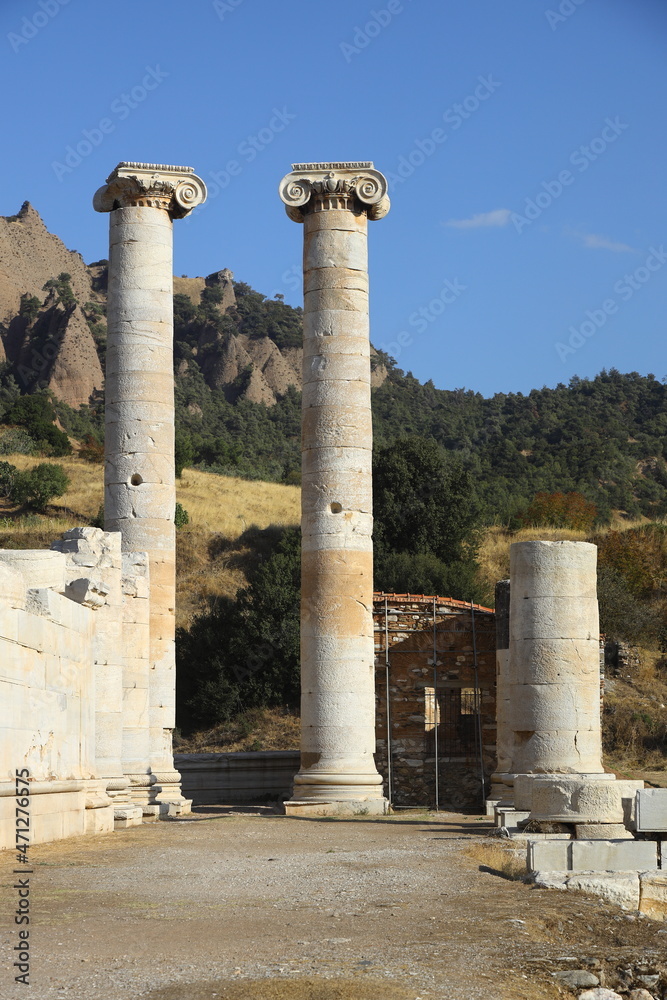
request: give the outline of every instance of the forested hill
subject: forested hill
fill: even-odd
[[[407,433],[433,437],[449,452],[458,454],[474,477],[481,496],[495,519],[507,519],[538,491],[578,491],[597,504],[602,514],[611,509],[655,517],[667,514],[667,386],[652,375],[623,374],[615,370],[604,371],[591,380],[574,377],[567,385],[532,390],[529,394],[497,394],[489,399],[469,390],[436,390],[432,382],[422,385],[410,375],[393,368],[383,385],[374,391],[374,410],[377,441],[382,444]]]
[[[458,455],[472,475],[489,521],[508,521],[539,492],[581,492],[605,514],[611,508],[655,518],[667,513],[667,388],[654,377],[607,371],[590,380],[572,379],[571,384],[486,399],[474,391],[438,389],[430,382],[423,385],[380,352],[373,352],[372,373],[376,444],[385,445],[412,434],[435,439],[448,453]],[[177,462],[249,477],[298,484],[300,473],[300,389],[302,314],[276,297],[268,299],[224,269],[203,278],[174,277],[175,360],[177,409]],[[55,454],[68,443],[54,443],[55,427],[47,434],[42,425],[55,417],[50,403],[16,407],[19,396],[50,393],[55,402],[55,413],[70,437],[102,439],[103,408],[101,391],[105,355],[107,260],[88,265],[48,230],[36,211],[26,202],[16,216],[0,217],[0,422],[22,425],[23,439],[0,431],[0,453],[22,446]]]
[[[398,368],[389,356],[377,351],[371,361],[374,370],[373,407],[376,445],[384,446],[399,438],[416,435],[435,439],[448,453],[457,455],[472,474],[488,520],[507,522],[540,492],[579,492],[595,503],[602,515],[613,509],[656,518],[667,512],[667,386],[652,375],[624,374],[611,369],[590,380],[574,378],[566,385],[532,390],[529,394],[498,394],[488,399],[471,390],[437,389],[431,381],[424,384]],[[217,388],[210,379],[211,351],[237,356],[241,341],[249,348],[267,339],[295,364],[301,313],[282,303],[263,298],[245,285],[234,285],[238,306],[225,314],[226,330],[198,339],[205,349],[188,349],[197,320],[177,324],[177,351],[182,359],[177,368],[179,448],[186,463],[196,461],[221,471],[292,483],[300,481],[300,394],[297,385],[289,384],[270,407],[253,401],[247,390],[258,373],[256,364],[246,354],[246,365],[236,367],[236,379]]]

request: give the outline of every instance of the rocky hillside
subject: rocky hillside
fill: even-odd
[[[23,392],[44,388],[74,409],[88,404],[103,387],[107,269],[106,260],[86,265],[79,253],[67,249],[59,238],[49,232],[37,211],[26,201],[16,216],[0,217],[0,361],[8,361]],[[273,406],[290,388],[300,386],[301,358],[300,312],[274,299],[263,308],[271,314],[263,327],[255,321],[265,298],[245,285],[235,285],[232,272],[226,268],[204,278],[175,277],[177,375],[200,372],[210,390],[221,390],[232,403],[240,400]],[[376,385],[383,379],[381,366],[373,373]]]

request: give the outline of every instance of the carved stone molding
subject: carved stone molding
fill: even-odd
[[[383,174],[376,170],[371,161],[355,162],[305,163],[293,164],[293,170],[284,177],[279,186],[279,192],[289,218],[296,222],[302,222],[306,213],[340,209],[349,210],[357,213],[365,212],[370,220],[382,219],[389,211],[390,201],[387,195],[387,181]]]
[[[108,177],[106,184],[97,191],[93,200],[93,207],[100,212],[110,212],[118,208],[133,206],[157,207],[166,210],[175,218],[183,218],[206,199],[207,191],[204,181],[196,175],[191,167],[135,162],[121,162]]]

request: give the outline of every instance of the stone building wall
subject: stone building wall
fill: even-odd
[[[16,840],[16,771],[28,770],[30,827],[29,843],[41,843],[76,835],[109,832],[116,826],[142,822],[142,809],[130,801],[126,791],[134,776],[121,759],[124,695],[123,668],[126,655],[138,655],[133,635],[123,635],[127,627],[121,596],[120,536],[92,528],[70,530],[49,550],[0,551],[0,848],[13,848]],[[145,567],[137,557],[137,572],[145,589]],[[125,566],[124,583],[127,591],[134,566]],[[109,745],[116,745],[114,767],[109,769]]]
[[[393,806],[436,806],[436,752],[438,764],[438,807],[482,809],[481,771],[487,781],[495,766],[496,708],[495,685],[495,616],[492,610],[447,599],[408,595],[374,595],[376,670],[376,760]],[[391,747],[391,790],[388,786],[386,652],[388,639],[389,655],[389,728]],[[480,722],[482,751],[480,763]]]

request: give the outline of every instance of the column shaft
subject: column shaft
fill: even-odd
[[[147,725],[151,778],[150,797],[164,811],[183,811],[190,808],[180,793],[180,776],[173,766],[172,733],[175,722],[175,523],[172,219],[182,217],[205,199],[206,188],[189,167],[121,162],[93,199],[96,210],[110,213],[110,236],[106,378],[105,499],[105,530],[121,532],[123,553],[147,553],[150,585],[148,691],[147,718],[138,695],[134,701],[126,695],[125,753],[135,758],[134,768],[143,753],[136,733],[137,725]],[[135,664],[129,649],[125,673],[128,684]]]
[[[587,543],[569,542],[528,541],[511,545],[510,643],[510,705],[513,739],[511,771],[515,773],[602,773],[599,677],[599,621],[596,591],[596,546]]]
[[[350,194],[334,171],[304,211],[304,331],[302,435],[301,720],[302,727],[301,768],[295,780],[293,801],[286,804],[287,811],[354,812],[385,812],[386,802],[374,760],[375,740],[372,509],[372,440],[367,245],[368,208]]]

